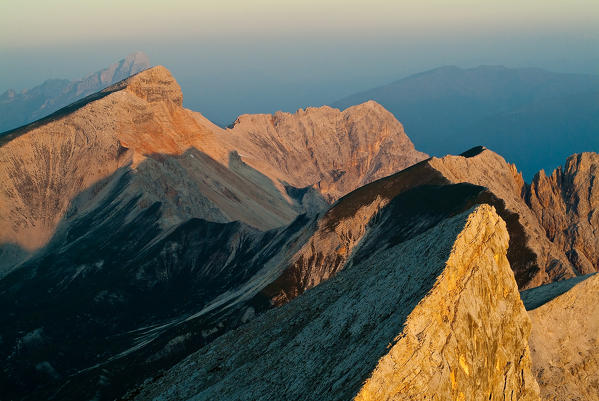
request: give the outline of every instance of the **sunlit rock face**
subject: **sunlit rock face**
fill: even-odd
[[[542,171],[535,176],[527,194],[527,202],[535,213],[549,238],[567,257],[578,274],[589,274],[597,271],[599,267],[599,200],[599,187],[596,183],[596,178],[599,173],[599,155],[595,153],[582,153],[573,155],[568,158],[564,166],[557,168],[549,177]]]
[[[570,157],[564,167],[559,169],[549,178],[540,172],[530,185],[526,184],[514,165],[509,164],[499,155],[483,147],[477,147],[460,155],[429,159],[388,178],[397,184],[395,194],[427,184],[443,185],[461,183],[467,183],[487,188],[488,194],[479,198],[476,202],[493,204],[506,222],[510,236],[510,246],[508,250],[508,257],[520,288],[525,289],[596,271],[599,245],[595,233],[597,226],[597,187],[593,185],[598,163],[596,154],[587,153]]]
[[[529,312],[532,323],[532,330],[530,338],[530,347],[533,365],[533,373],[540,387],[542,400],[552,401],[573,400],[579,401],[599,399],[599,308],[599,274],[587,276],[556,283],[528,290],[524,299],[534,297],[542,301],[543,305],[534,304],[535,308]],[[570,287],[569,281],[574,281],[573,286],[565,292],[564,286]]]
[[[294,114],[278,112],[273,115],[244,115],[239,117],[230,131],[234,141],[244,145],[240,151],[247,163],[260,170],[276,168],[272,173],[296,187],[315,186],[328,201],[334,201],[348,192],[377,179],[392,174],[426,158],[426,154],[416,151],[412,143],[395,117],[376,102],[370,101],[365,103],[347,108],[343,111],[325,106],[300,110]]]
[[[483,205],[446,220],[416,237],[390,248],[379,250],[289,303],[222,337],[176,366],[156,381],[142,388],[136,399],[225,399],[230,400],[279,398],[284,399],[378,400],[393,399],[489,399],[538,400],[538,387],[531,374],[528,342],[530,322],[519,296],[517,286],[506,256],[508,236],[505,224],[491,206]]]
[[[487,149],[481,147],[475,151],[466,152],[464,156],[448,156],[439,159],[433,158],[429,164],[438,171],[451,182],[467,182],[486,187],[504,205],[500,213],[508,225],[511,241],[508,257],[516,275],[517,282],[521,288],[529,288],[566,277],[573,277],[575,273],[565,255],[547,238],[543,229],[536,216],[523,199],[525,184],[521,176],[517,171],[515,166],[509,164],[499,155]]]

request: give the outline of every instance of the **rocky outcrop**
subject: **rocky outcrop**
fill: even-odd
[[[319,228],[277,280],[266,287],[263,292],[275,305],[283,304],[342,269],[352,253],[367,253],[366,249],[375,249],[414,236],[438,223],[441,219],[459,213],[475,204],[492,204],[506,222],[510,236],[508,259],[521,289],[531,288],[546,283],[575,276],[576,272],[562,250],[546,236],[543,228],[534,212],[525,202],[526,185],[514,166],[507,163],[502,157],[483,147],[478,147],[458,156],[447,156],[443,158],[431,158],[395,174],[362,187],[341,199],[330,208],[319,222]],[[385,218],[390,212],[394,214],[392,221],[371,245],[364,244],[364,236],[373,222]],[[361,250],[354,249],[360,242]]]
[[[599,302],[599,275],[594,274],[581,281],[579,280],[572,288],[529,312],[532,323],[532,330],[530,338],[530,347],[533,365],[533,373],[539,385],[542,399],[549,401],[566,401],[599,400],[599,310],[597,306]],[[548,286],[528,290],[533,293],[553,292],[556,283]]]
[[[277,279],[262,290],[262,294],[266,296],[271,304],[277,306],[284,305],[307,290],[330,278],[340,270],[344,268],[354,249],[360,242],[364,236],[374,216],[388,203],[388,199],[378,197],[371,203],[360,207],[350,215],[331,225],[331,213],[327,213],[324,218],[318,221],[318,227],[306,243],[293,257],[288,266]]]
[[[498,198],[503,202],[506,211],[502,216],[508,224],[512,241],[509,257],[511,264],[515,271],[518,282],[521,288],[529,288],[560,279],[574,276],[575,274],[568,260],[560,249],[546,237],[544,231],[535,214],[528,206],[523,198],[525,190],[524,182],[514,166],[507,163],[502,157],[487,149],[481,148],[463,156],[448,156],[440,159],[434,158],[430,161],[431,166],[440,172],[451,182],[467,182],[486,187]]]
[[[11,89],[0,96],[0,135],[5,131],[25,125],[50,114],[78,100],[101,90],[126,78],[150,67],[149,59],[143,52],[136,52],[98,72],[91,74],[79,81],[60,80],[56,79],[46,81],[42,85],[18,93]]]
[[[448,156],[440,159],[434,158],[428,163],[451,182],[467,182],[486,187],[504,203],[506,211],[502,216],[508,224],[512,242],[508,256],[516,273],[516,277],[522,289],[590,273],[597,271],[599,264],[599,238],[596,234],[599,223],[599,190],[595,184],[595,178],[599,164],[599,156],[595,153],[584,153],[571,156],[563,167],[558,168],[549,177],[542,171],[537,174],[530,185],[526,185],[514,166],[508,164],[498,155],[485,149],[480,149],[463,156]]]
[[[388,229],[387,237],[381,236],[381,241],[386,242],[391,238],[403,238],[418,234],[423,227],[429,228],[438,221],[475,204],[487,203],[494,206],[506,222],[510,236],[508,259],[521,289],[534,287],[544,283],[575,276],[575,272],[565,254],[545,236],[544,230],[533,211],[527,206],[524,197],[527,187],[514,166],[509,164],[499,155],[481,146],[458,156],[447,156],[443,158],[431,158],[395,174],[362,187],[341,199],[327,212],[321,222],[321,231],[313,239],[323,246],[307,246],[304,253],[298,256],[295,268],[287,272],[281,279],[290,290],[289,282],[306,282],[307,272],[319,272],[317,276],[328,276],[331,271],[336,271],[344,259],[343,249],[351,250],[352,244],[361,240],[361,236],[365,231],[358,228],[364,225],[357,218],[356,210],[378,204],[369,215],[374,218],[378,209],[397,197],[395,213],[406,217],[396,229]],[[447,186],[443,195],[430,187]],[[465,184],[461,187],[451,188],[457,184]],[[310,280],[319,281],[313,274]],[[413,219],[407,215],[407,211],[413,214]],[[437,199],[432,198],[433,194],[439,195]],[[342,228],[351,226],[351,230]]]
[[[136,399],[262,399],[379,399],[489,399],[538,400],[538,388],[531,374],[527,341],[530,322],[522,304],[506,255],[508,236],[505,224],[489,206],[481,206],[443,222],[413,239],[375,253],[286,305],[221,338],[176,366],[159,379],[142,388]]]
[[[548,177],[542,170],[535,176],[526,195],[526,201],[537,217],[547,236],[567,257],[577,274],[588,274],[599,270],[599,192],[599,188],[596,184],[596,177],[599,172],[599,155],[595,153],[581,153],[569,157],[564,166],[557,169]]]

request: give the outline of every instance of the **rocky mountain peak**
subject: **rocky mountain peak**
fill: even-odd
[[[130,76],[149,68],[151,65],[148,57],[141,50],[128,55],[124,58],[97,72],[89,75],[81,81],[77,83],[78,90],[82,91],[96,87],[98,85],[106,86],[127,78]]]
[[[124,65],[135,66],[146,66],[147,69],[150,65],[150,62],[148,57],[144,52],[140,51],[136,51],[128,55],[124,60]]]
[[[141,98],[151,103],[162,101],[168,101],[172,102],[176,105],[181,107],[183,98],[181,88],[168,69],[162,66],[156,66],[138,73],[127,80],[126,87],[129,91]]]
[[[313,186],[331,203],[357,187],[400,170],[426,158],[426,154],[416,151],[402,125],[395,117],[376,102],[371,101],[342,110],[326,106],[302,109],[294,113],[278,112],[273,115],[264,114],[240,116],[228,132],[227,137],[239,144],[243,144],[241,155],[245,162],[262,171],[267,171],[268,175],[298,188]]]
[[[590,152],[569,156],[564,166],[557,168],[549,177],[542,171],[537,174],[528,189],[526,196],[526,201],[534,212],[544,229],[548,238],[552,241],[563,251],[578,274],[586,274],[596,272],[599,266],[599,237],[596,233],[599,226],[599,214],[597,210],[599,206],[599,188],[594,181],[599,169],[599,154]]]

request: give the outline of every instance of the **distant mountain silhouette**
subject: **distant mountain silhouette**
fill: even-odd
[[[72,81],[61,79],[51,79],[36,87],[19,93],[13,90],[9,90],[0,95],[0,133],[16,128],[40,119],[80,99],[103,89],[130,76],[151,67],[148,58],[143,52],[135,52],[123,59],[78,81]]]
[[[569,154],[587,151],[598,151],[599,144],[599,76],[591,75],[556,73],[534,68],[512,69],[500,66],[482,66],[469,69],[447,66],[411,76],[384,86],[352,95],[334,103],[333,106],[341,108],[368,100],[375,100],[393,113],[403,124],[419,150],[438,156],[457,152],[480,143],[492,148],[517,165],[528,181],[538,169],[554,170]]]

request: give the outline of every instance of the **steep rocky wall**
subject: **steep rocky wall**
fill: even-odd
[[[137,399],[225,399],[230,400],[271,399],[344,400],[351,399],[490,399],[531,400],[538,400],[538,387],[532,378],[527,340],[531,324],[521,302],[506,256],[508,237],[505,225],[490,206],[482,205],[475,209],[446,220],[419,236],[389,249],[381,250],[359,264],[350,267],[289,303],[222,337],[177,365],[160,378],[135,392]]]
[[[578,274],[588,274],[599,270],[599,208],[599,186],[595,180],[599,172],[599,153],[581,153],[569,157],[563,167],[559,167],[549,177],[542,171],[535,176],[526,195],[526,201],[536,215],[545,231],[548,238],[566,255]]]
[[[490,206],[483,205],[470,215],[462,232],[458,235],[442,273],[437,279],[433,288],[410,313],[402,331],[386,356],[380,359],[375,370],[358,393],[356,400],[420,400],[426,396],[433,400],[538,400],[538,389],[530,371],[530,355],[526,341],[530,331],[530,322],[525,312],[506,256],[508,236],[505,224]]]
[[[522,239],[526,247],[530,249],[534,260],[526,261],[511,260],[512,267],[518,271],[520,288],[530,288],[559,279],[573,277],[575,274],[569,261],[560,249],[546,237],[544,229],[539,222],[536,216],[523,199],[525,188],[522,178],[513,165],[508,164],[501,156],[487,149],[481,148],[476,152],[472,152],[463,156],[449,156],[431,159],[430,165],[438,171],[451,182],[466,182],[487,187],[496,197],[504,202],[506,213],[514,214],[515,220],[509,228],[512,235],[516,235],[514,229],[523,230]],[[520,269],[528,270],[531,274],[527,276]],[[503,218],[508,220],[507,215]]]
[[[332,228],[327,214],[318,224],[318,228],[308,241],[293,257],[289,265],[277,279],[268,285],[262,292],[270,301],[273,305],[278,306],[284,305],[302,293],[328,279],[344,267],[346,262],[365,234],[373,216],[388,203],[388,199],[377,197],[372,203],[363,206],[356,210],[353,216],[338,221]]]
[[[426,154],[416,151],[412,143],[395,117],[376,102],[371,101],[342,110],[327,107],[300,109],[294,114],[278,112],[273,115],[241,115],[228,132],[232,146],[237,147],[245,162],[259,170],[263,171],[296,187],[313,186],[321,192],[330,203],[353,190],[368,183],[401,170],[426,158]]]

